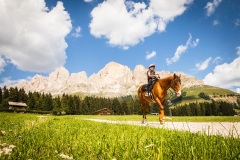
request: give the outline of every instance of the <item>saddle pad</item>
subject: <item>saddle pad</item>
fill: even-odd
[[[143,91],[147,91],[147,84],[146,84],[142,86],[141,90]]]

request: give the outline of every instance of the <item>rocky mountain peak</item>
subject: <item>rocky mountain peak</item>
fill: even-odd
[[[133,71],[127,66],[114,62],[110,62],[102,69],[98,73],[91,75],[88,79],[86,72],[84,71],[77,73],[72,73],[70,76],[67,69],[63,67],[58,68],[47,76],[36,75],[29,81],[21,82],[17,84],[13,85],[13,87],[24,88],[26,92],[32,91],[45,92],[50,93],[53,95],[61,94],[65,93],[69,94],[76,93],[82,93],[88,95],[99,95],[107,97],[123,96],[132,94],[137,94],[137,90],[140,85],[147,83],[147,78],[146,73],[147,69],[142,65],[137,65]],[[182,78],[182,83],[184,87],[189,87],[203,84],[203,81],[197,79],[193,77],[188,76],[181,72]],[[162,71],[158,72],[162,78],[166,77],[174,73],[168,71]]]
[[[54,79],[52,80],[64,79],[65,80],[69,78],[69,73],[67,69],[63,67],[59,67],[61,68],[57,68],[56,70],[49,74],[49,78]]]

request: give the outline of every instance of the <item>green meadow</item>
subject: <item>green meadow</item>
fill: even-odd
[[[159,128],[151,128],[147,126],[144,127],[120,124],[113,124],[101,123],[85,120],[88,118],[104,119],[121,120],[141,120],[141,116],[59,116],[26,114],[4,113],[0,113],[0,159],[31,159],[35,160],[42,159],[74,159],[78,160],[87,159],[106,159],[115,160],[132,159],[162,160],[175,159],[186,160],[190,159],[201,160],[210,160],[231,159],[235,160],[240,159],[240,138],[228,137],[230,138],[224,138],[220,136],[209,136],[198,133],[183,132],[163,129]],[[239,117],[221,117],[217,118],[213,117],[206,117],[212,121],[222,121],[230,121],[239,122]],[[183,121],[189,118],[193,121],[197,118],[187,117],[172,117],[174,121]],[[150,121],[155,121],[158,116],[148,116]],[[208,121],[201,117],[202,121]],[[233,120],[235,118],[238,120]]]

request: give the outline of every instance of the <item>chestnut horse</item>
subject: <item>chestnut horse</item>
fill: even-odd
[[[153,96],[153,100],[150,96],[145,96],[146,92],[147,91],[143,91],[142,89],[144,85],[141,85],[138,90],[138,95],[142,108],[142,112],[143,116],[142,123],[143,123],[147,120],[146,117],[146,110],[149,106],[149,103],[156,103],[160,106],[159,120],[162,125],[164,122],[164,104],[167,94],[167,90],[170,88],[172,88],[175,92],[177,96],[180,96],[181,94],[181,78],[180,80],[181,75],[179,76],[177,76],[174,72],[174,75],[161,79],[157,80],[157,81],[154,85],[151,91]]]

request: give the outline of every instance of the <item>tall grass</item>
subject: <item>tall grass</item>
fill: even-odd
[[[1,154],[0,159],[87,159],[155,159],[197,159],[240,159],[240,139],[232,137],[228,138],[224,138],[219,136],[208,136],[200,134],[196,134],[187,132],[171,131],[163,129],[117,124],[98,123],[81,119],[87,116],[65,116],[61,117],[6,113],[0,113],[0,130],[7,133],[0,135],[0,144],[15,145],[16,147],[12,150],[11,154]],[[3,150],[4,147],[0,145],[0,150]]]

